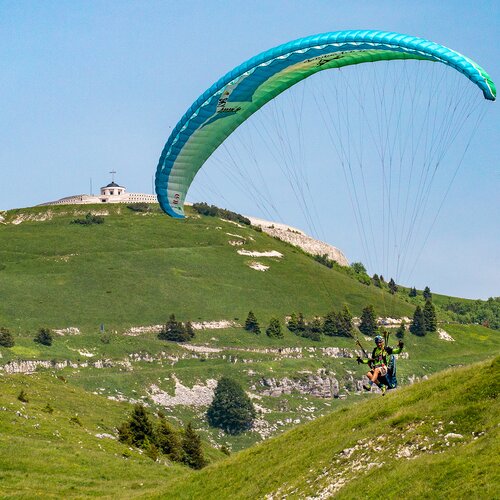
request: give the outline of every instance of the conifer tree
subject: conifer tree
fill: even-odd
[[[437,332],[437,321],[435,309],[433,305],[431,300],[427,300],[423,309],[424,319],[425,328],[426,332]]]
[[[183,460],[183,453],[181,439],[174,427],[167,421],[164,415],[160,411],[159,415],[159,423],[156,430],[156,442],[159,449],[162,453],[168,456],[171,460],[179,462]]]
[[[411,333],[417,336],[425,336],[426,332],[425,327],[425,321],[424,312],[418,304],[413,315],[413,320],[410,329]]]
[[[247,318],[245,322],[245,330],[252,332],[256,334],[260,334],[261,332],[259,324],[253,312],[254,311],[249,311]]]
[[[41,328],[34,339],[34,341],[40,344],[47,346],[51,346],[53,341],[53,338],[51,333],[49,329],[47,328]]]
[[[372,278],[372,280],[373,284],[377,287],[382,288],[382,284],[379,276],[377,275],[379,274],[374,274]]]
[[[410,289],[409,293],[409,297],[416,297],[417,295],[417,291],[415,287],[414,287]]]
[[[335,311],[331,311],[325,315],[323,322],[323,325],[322,330],[325,335],[331,336],[335,336],[337,331],[336,326],[336,316],[337,316]]]
[[[191,322],[189,320],[185,325],[185,331],[189,339],[193,339],[195,337],[195,333]]]
[[[279,319],[277,318],[272,318],[268,327],[266,330],[266,335],[271,338],[283,338],[283,333],[281,329],[281,325]]]
[[[398,288],[398,287],[392,277],[388,283],[389,291],[391,294],[395,294],[397,292]]]
[[[396,338],[401,339],[403,339],[405,335],[406,329],[406,324],[404,320],[402,320],[400,325],[397,330],[395,334]]]
[[[310,326],[310,330],[315,333],[322,333],[322,327],[321,320],[319,317],[315,317],[311,322],[309,326]]]
[[[8,329],[3,327],[0,327],[0,346],[9,348],[14,346],[14,340],[12,335]]]
[[[291,313],[291,315],[287,323],[287,327],[290,332],[295,333],[297,329],[297,316],[295,313]]]
[[[219,381],[215,390],[214,398],[207,412],[207,417],[208,421],[211,426],[221,428],[226,432],[234,435],[239,434],[251,428],[256,412],[252,402],[238,382],[228,377],[222,377]]]
[[[144,406],[139,403],[135,405],[130,417],[129,421],[121,425],[118,430],[119,434],[119,440],[138,447],[143,448],[150,443],[155,443],[153,425]]]
[[[374,336],[377,332],[378,327],[377,326],[377,321],[375,311],[373,305],[369,305],[362,310],[360,325],[359,324],[359,330],[365,335],[370,336]]]
[[[164,326],[158,336],[159,339],[172,341],[177,342],[186,342],[191,338],[182,322],[177,321],[174,314],[171,314],[168,321]]]
[[[296,333],[299,335],[306,330],[306,325],[304,317],[302,312],[299,312],[297,320],[297,329]]]
[[[184,452],[184,463],[194,469],[200,469],[204,467],[206,463],[203,453],[200,436],[193,429],[191,422],[189,422],[185,428],[184,437],[182,441],[182,448]]]
[[[427,286],[426,286],[423,292],[423,296],[425,300],[432,300],[432,294],[429,287]]]
[[[347,337],[351,336],[353,327],[352,320],[352,315],[347,305],[345,303],[342,310],[339,314],[339,326],[338,335],[342,336]]]

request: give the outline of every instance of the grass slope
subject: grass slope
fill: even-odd
[[[108,330],[122,330],[130,326],[163,323],[172,311],[182,320],[244,319],[251,308],[266,322],[271,317],[301,311],[308,316],[324,314],[333,307],[340,308],[346,302],[357,315],[366,304],[372,303],[379,314],[410,315],[412,306],[372,286],[366,287],[345,274],[322,266],[296,248],[247,227],[238,227],[231,223],[209,217],[192,216],[182,220],[174,220],[158,212],[146,214],[133,212],[124,206],[101,206],[76,206],[37,207],[10,211],[5,214],[5,224],[0,225],[0,323],[18,334],[35,331],[42,326],[53,328],[76,326],[83,330],[96,331],[102,322]],[[90,210],[107,213],[104,224],[89,226],[69,224],[76,217],[80,217]],[[238,248],[254,251],[277,250],[284,255],[283,259],[246,257],[237,253]],[[271,267],[267,272],[258,272],[247,266],[253,259]],[[243,247],[230,246],[229,240],[246,239]]]
[[[452,369],[433,377],[429,380],[336,412],[231,457],[202,471],[177,478],[158,491],[158,498],[192,499],[249,498],[325,498],[335,493],[340,498],[376,498],[380,496],[392,498],[494,498],[498,494],[499,421],[500,358],[465,368]]]
[[[333,494],[341,498],[374,498],[381,496],[392,498],[495,498],[498,484],[499,421],[500,358],[463,368],[455,368],[394,392],[344,407],[310,423],[302,425],[280,436],[228,457],[210,447],[205,448],[212,465],[198,472],[179,465],[153,461],[138,452],[110,438],[117,424],[125,420],[131,408],[129,404],[111,401],[73,386],[62,377],[46,372],[28,376],[0,377],[0,480],[2,498],[79,498],[89,496],[112,498],[223,499],[286,498],[325,498]],[[16,398],[23,388],[30,401],[24,404]],[[54,409],[52,413],[46,412],[47,403]]]

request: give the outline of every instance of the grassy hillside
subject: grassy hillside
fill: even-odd
[[[366,304],[372,303],[380,315],[408,315],[412,313],[412,306],[372,286],[368,287],[341,272],[324,267],[297,249],[249,227],[243,227],[211,217],[191,216],[184,220],[174,220],[159,212],[147,213],[134,212],[122,205],[108,206],[58,206],[13,210],[4,214],[5,222],[0,228],[0,324],[21,335],[44,326],[55,328],[74,326],[89,332],[96,331],[102,322],[108,330],[123,330],[130,326],[163,323],[173,311],[182,320],[244,319],[251,308],[266,322],[270,317],[301,311],[308,316],[324,314],[333,307],[339,308],[346,302],[357,315]],[[91,210],[105,215],[105,224],[85,226],[69,223]],[[274,250],[283,254],[283,258],[253,257],[237,254],[238,249],[260,252]],[[260,272],[248,267],[253,260],[271,267],[267,272]],[[242,246],[231,246],[230,241],[244,242]]]
[[[192,471],[182,466],[155,462],[111,438],[117,424],[124,420],[130,408],[130,404],[111,401],[73,386],[65,379],[46,372],[30,376],[0,377],[0,479],[3,498],[75,498],[85,496],[112,498],[128,498],[137,497],[179,499],[264,498],[324,498],[333,493],[342,498],[371,498],[382,496],[393,498],[495,498],[499,480],[497,458],[500,451],[498,430],[500,358],[472,366],[451,369],[422,382],[398,390],[384,397],[376,396],[358,404],[342,407],[324,417],[298,427],[282,435],[229,457],[206,447],[213,464],[200,471]],[[29,403],[22,403],[16,398],[22,388],[28,393]],[[46,411],[47,402],[54,408],[53,414]]]
[[[497,461],[500,452],[499,423],[500,358],[482,364],[448,371],[429,380],[368,402],[338,411],[243,452],[199,472],[176,479],[158,492],[160,498],[275,498],[324,498],[336,492],[339,498],[375,498],[382,496],[393,498],[496,498],[500,478]]]

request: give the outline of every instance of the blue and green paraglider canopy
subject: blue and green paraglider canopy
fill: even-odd
[[[298,39],[266,51],[241,64],[221,78],[198,98],[179,121],[168,139],[161,155],[157,169],[155,185],[160,206],[169,215],[175,218],[183,218],[186,194],[195,176],[208,158],[235,129],[254,113],[279,94],[304,79],[323,70],[370,62],[409,59],[423,60],[442,63],[461,73],[481,89],[485,98],[492,101],[496,100],[496,88],[489,75],[473,61],[453,50],[424,39],[392,32],[365,30],[349,30],[321,34]]]

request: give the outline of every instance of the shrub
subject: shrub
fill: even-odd
[[[228,220],[251,226],[250,220],[240,214],[230,211],[231,210],[222,209],[213,205],[209,205],[206,203],[202,202],[193,204],[193,209],[200,214],[203,215],[222,218]]]
[[[3,327],[0,327],[0,346],[6,347],[9,348],[14,346],[14,340],[12,335],[9,330]]]
[[[17,398],[20,401],[24,403],[28,403],[29,401],[29,399],[27,393],[22,389],[19,394]]]
[[[46,413],[51,414],[54,412],[54,408],[49,404],[51,403],[47,403],[45,407],[41,409]]]
[[[144,202],[138,202],[140,203],[136,203],[128,205],[127,204],[127,208],[133,211],[145,213],[150,212],[154,209],[148,204]]]
[[[99,224],[103,224],[104,222],[104,218],[100,216],[94,215],[91,212],[87,213],[84,219],[75,219],[70,223],[73,224],[86,225]]]
[[[83,426],[83,425],[78,416],[77,414],[69,419],[71,423],[73,423],[81,427]]]

